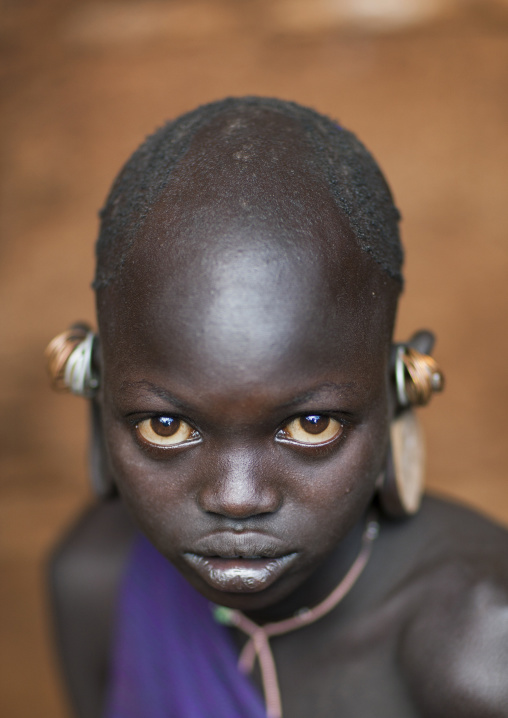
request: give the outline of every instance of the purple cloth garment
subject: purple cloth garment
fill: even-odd
[[[247,678],[237,668],[237,652],[225,627],[214,622],[210,605],[145,538],[141,537],[134,544],[120,593],[112,662],[112,674],[104,718],[265,718],[266,714],[261,696]]]

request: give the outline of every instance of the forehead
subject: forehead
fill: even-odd
[[[195,362],[228,372],[267,363],[284,366],[289,355],[315,359],[347,351],[350,360],[359,353],[384,351],[391,327],[397,292],[394,283],[358,245],[345,216],[339,211],[322,177],[315,171],[305,139],[289,120],[272,114],[255,118],[222,118],[197,134],[184,160],[176,169],[170,184],[140,229],[120,275],[110,287],[99,292],[99,320],[106,359],[120,346],[128,356],[135,345],[148,361],[157,353],[171,358],[172,363]]]
[[[213,251],[179,255],[161,254],[151,262],[135,263],[124,279],[109,290],[100,313],[100,330],[105,361],[119,370],[158,366],[164,372],[188,372],[211,381],[226,378],[231,381],[257,378],[269,380],[308,368],[312,372],[332,366],[369,365],[385,359],[394,309],[394,297],[385,287],[390,281],[365,254],[356,249],[351,255],[345,253],[334,267],[325,256],[298,245],[291,246],[267,244],[265,235],[249,231],[233,230],[216,236]]]

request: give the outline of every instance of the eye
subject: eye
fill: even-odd
[[[294,442],[299,444],[316,445],[327,443],[340,436],[343,430],[342,424],[332,417],[319,415],[308,415],[295,418],[288,423],[278,432],[277,437],[280,440]]]
[[[151,445],[161,447],[168,447],[177,446],[196,441],[200,439],[200,434],[186,422],[178,418],[167,416],[151,417],[139,422],[136,426],[136,430],[141,440]]]

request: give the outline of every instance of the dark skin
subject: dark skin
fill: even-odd
[[[367,512],[386,461],[390,421],[396,411],[390,362],[392,330],[399,288],[357,244],[345,217],[338,211],[324,183],[307,167],[305,142],[287,120],[268,114],[259,120],[257,135],[268,149],[264,156],[252,150],[247,133],[233,152],[225,137],[209,128],[199,133],[164,196],[151,212],[121,273],[98,297],[101,350],[101,390],[99,398],[107,463],[133,521],[200,592],[213,602],[240,609],[258,622],[281,619],[322,600],[337,584],[356,557]],[[371,560],[355,587],[338,608],[314,625],[271,641],[280,681],[285,717],[508,716],[508,538],[504,531],[461,509],[428,499],[418,517],[400,522],[384,520]],[[115,592],[133,530],[120,505],[113,501],[93,511],[67,543],[56,562],[57,599],[66,607],[65,558],[85,553],[92,537],[109,532],[109,551],[97,550],[104,580],[91,582],[85,602],[60,623],[63,650],[71,660],[70,679],[81,716],[98,717],[103,696]],[[99,626],[85,646],[87,666],[79,665],[70,627],[80,614],[82,624]],[[213,575],[197,568],[194,558],[219,554]],[[275,576],[263,570],[272,556],[291,557]],[[429,336],[418,337],[422,350]]]

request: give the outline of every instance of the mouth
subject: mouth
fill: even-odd
[[[285,553],[278,547],[249,537],[232,537],[229,541],[227,536],[212,537],[207,546],[200,547],[196,552],[188,551],[182,555],[185,560],[208,585],[217,590],[228,593],[256,593],[267,588],[277,581],[294,563],[298,556],[296,551]]]
[[[187,552],[183,556],[186,561],[208,585],[215,589],[223,592],[238,593],[253,593],[261,591],[272,585],[294,562],[299,554],[294,552],[276,557],[259,555],[225,556],[216,555],[208,556]]]

